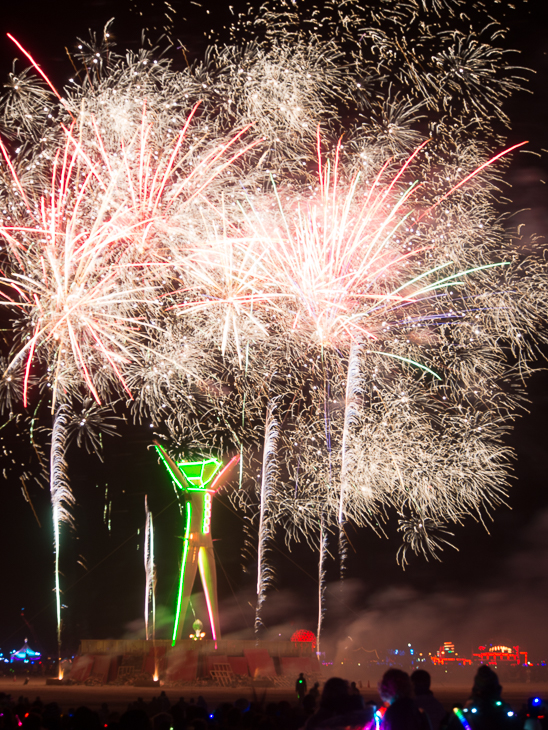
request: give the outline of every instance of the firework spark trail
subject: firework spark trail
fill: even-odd
[[[359,414],[359,409],[356,399],[362,393],[360,370],[360,344],[352,343],[349,354],[345,394],[344,421],[341,449],[342,453],[341,464],[339,511],[338,510],[339,538],[340,575],[343,578],[345,567],[345,559],[347,555],[346,538],[344,531],[345,514],[344,505],[347,484],[353,464],[355,460],[349,442],[351,428],[355,425]]]
[[[274,484],[277,474],[277,443],[279,435],[279,424],[275,417],[276,403],[271,401],[268,408],[266,419],[261,478],[258,549],[257,562],[257,599],[255,619],[255,633],[259,631],[262,625],[261,612],[266,597],[266,593],[271,577],[271,569],[267,562],[266,555],[268,547],[268,543],[272,536],[272,511],[271,498],[274,491]]]
[[[144,609],[145,625],[145,639],[155,641],[156,604],[156,570],[154,552],[154,530],[152,514],[148,508],[147,497],[145,494],[145,511],[146,515],[145,530],[144,557],[144,563],[146,580],[145,587],[145,605]],[[149,622],[152,613],[152,626],[149,632]]]
[[[325,613],[326,572],[325,563],[328,553],[328,535],[323,514],[320,516],[319,539],[318,578],[318,617],[316,637],[317,644],[316,647],[317,654],[320,655],[321,649],[321,636],[323,621]]]
[[[68,410],[66,404],[58,404],[54,415],[50,455],[50,477],[54,544],[55,566],[54,568],[57,627],[57,646],[60,672],[61,650],[61,629],[62,625],[61,610],[61,594],[59,576],[60,534],[62,524],[72,524],[72,519],[69,508],[75,503],[74,497],[70,488],[67,473],[66,453],[68,434],[67,428],[68,418]]]

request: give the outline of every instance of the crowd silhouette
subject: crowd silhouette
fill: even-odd
[[[430,687],[430,674],[423,670],[417,670],[410,676],[401,669],[391,668],[385,672],[378,685],[380,700],[366,702],[355,683],[336,677],[328,679],[321,690],[318,681],[307,691],[306,677],[300,675],[295,685],[296,701],[266,702],[266,695],[251,701],[243,697],[233,702],[223,702],[213,707],[200,695],[186,699],[182,696],[173,703],[163,691],[149,702],[139,698],[122,713],[112,712],[104,702],[98,712],[84,706],[63,711],[56,702],[45,704],[38,697],[32,702],[22,696],[16,701],[8,695],[0,695],[0,730],[149,730],[377,730],[506,730],[543,730],[548,727],[541,698],[533,698],[517,713],[502,698],[502,690],[495,672],[489,666],[481,666],[476,675],[469,700],[465,705],[444,706],[435,697]]]

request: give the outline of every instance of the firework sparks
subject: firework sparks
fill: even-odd
[[[271,569],[267,562],[265,553],[267,549],[268,541],[271,535],[272,523],[272,501],[273,483],[276,478],[276,445],[279,435],[279,425],[275,416],[275,403],[273,403],[267,415],[265,431],[265,441],[263,449],[263,460],[261,478],[261,488],[258,557],[257,601],[255,623],[255,631],[257,632],[262,624],[261,615],[261,609],[266,597],[267,586],[271,576]]]
[[[303,535],[320,550],[320,628],[325,563],[331,526],[368,525],[380,533],[391,509],[400,513],[404,545],[398,555],[404,564],[409,550],[427,555],[443,547],[446,524],[461,522],[469,512],[482,516],[505,500],[510,452],[501,442],[524,395],[520,379],[531,367],[537,333],[546,323],[546,268],[539,248],[526,254],[504,229],[496,212],[497,173],[487,149],[496,139],[493,119],[507,123],[502,101],[522,85],[521,71],[506,64],[500,23],[475,32],[459,12],[460,0],[414,0],[402,6],[388,0],[374,13],[355,2],[302,6],[284,0],[236,22],[230,32],[258,34],[248,46],[211,49],[205,61],[177,73],[150,51],[117,59],[107,36],[81,46],[86,82],[73,84],[64,102],[48,102],[64,125],[56,130],[40,107],[49,91],[23,73],[11,77],[1,116],[23,150],[14,156],[3,142],[2,196],[6,201],[0,232],[6,244],[3,297],[18,316],[16,354],[5,370],[1,387],[15,394],[7,376],[23,371],[22,389],[26,400],[37,360],[48,365],[53,409],[82,387],[98,401],[110,399],[113,388],[137,396],[134,413],[164,424],[169,436],[180,449],[262,448],[262,463],[254,495],[241,488],[235,499],[257,513],[259,526],[257,629],[268,582],[267,544],[279,523],[290,540]],[[474,9],[475,27],[482,28],[492,8],[478,2]],[[320,124],[335,146],[314,138]],[[432,139],[423,141],[421,119],[426,121]]]
[[[73,501],[66,474],[65,454],[68,443],[65,404],[84,387],[99,404],[110,399],[113,386],[122,388],[131,399],[125,373],[150,350],[152,339],[147,330],[159,331],[157,293],[161,279],[156,270],[171,266],[164,238],[166,231],[180,230],[182,209],[197,200],[203,205],[208,186],[256,143],[238,145],[245,129],[220,144],[213,144],[196,159],[196,148],[185,139],[197,106],[192,107],[170,147],[164,144],[160,153],[143,103],[141,113],[132,126],[123,126],[117,135],[102,135],[103,120],[81,108],[70,115],[79,121],[60,126],[60,139],[53,139],[41,165],[42,172],[50,165],[47,189],[19,177],[19,160],[13,162],[5,145],[0,145],[13,182],[9,212],[0,223],[0,234],[5,242],[2,301],[18,315],[14,322],[20,342],[4,373],[6,395],[14,389],[7,386],[23,368],[22,399],[27,406],[32,376],[43,362],[48,370],[42,379],[51,391],[54,436],[51,453],[50,486],[53,505],[58,643],[61,637],[59,566],[60,525],[70,521],[69,508]],[[90,434],[90,420],[83,413],[76,434],[80,442],[83,429]],[[174,371],[184,366],[185,358],[175,357],[168,363]]]
[[[51,495],[54,539],[55,571],[55,586],[57,625],[57,642],[59,665],[60,672],[61,650],[61,630],[62,626],[61,611],[61,594],[59,578],[60,528],[61,523],[72,523],[70,508],[74,503],[74,497],[71,491],[66,471],[67,465],[65,459],[67,440],[67,410],[65,405],[60,405],[55,415],[50,454]]]
[[[145,495],[145,512],[146,516],[145,529],[144,563],[146,579],[145,592],[145,605],[144,609],[145,623],[145,637],[148,641],[150,637],[154,642],[155,636],[156,608],[155,604],[156,588],[156,570],[154,552],[154,533],[153,518],[148,506],[147,498]],[[152,625],[149,632],[149,623],[152,614]]]

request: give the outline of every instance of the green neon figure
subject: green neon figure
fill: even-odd
[[[229,471],[240,459],[239,455],[232,458],[224,467],[222,462],[213,458],[202,461],[177,463],[170,457],[162,446],[155,442],[155,447],[158,453],[177,487],[185,493],[185,525],[179,586],[172,641],[172,646],[180,638],[197,570],[199,570],[207,607],[212,637],[215,641],[220,638],[220,628],[219,624],[216,571],[212,539],[210,530],[212,498],[223,482]]]

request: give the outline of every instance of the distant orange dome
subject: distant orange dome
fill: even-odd
[[[311,631],[302,629],[296,631],[291,637],[291,642],[312,642],[312,649],[316,649],[316,635]]]

